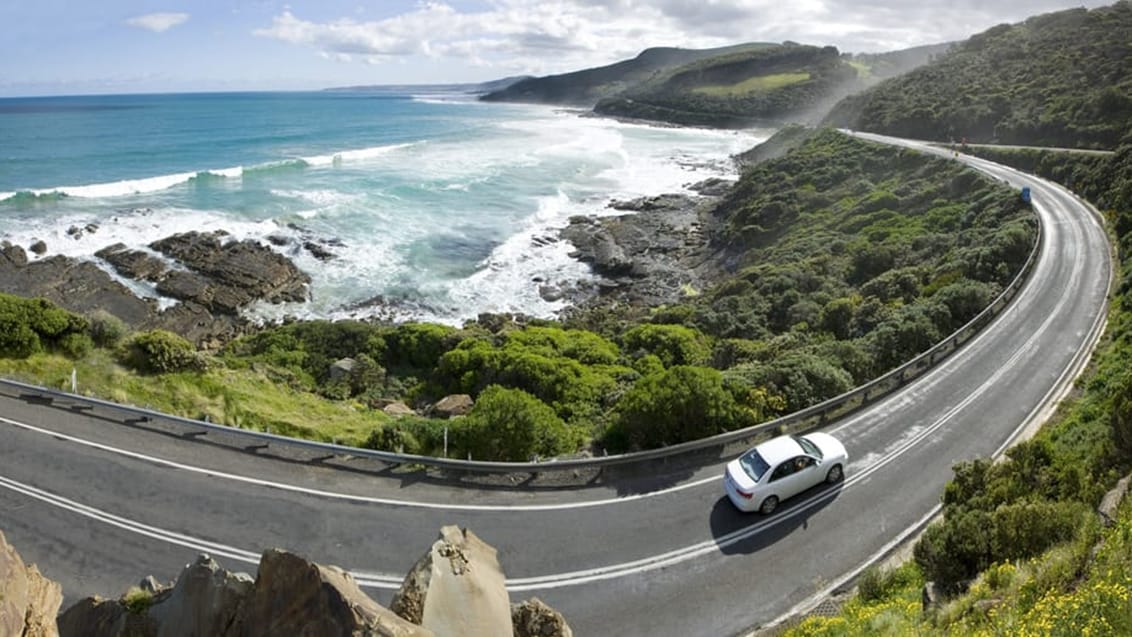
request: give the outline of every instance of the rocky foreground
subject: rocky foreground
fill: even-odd
[[[165,586],[150,576],[118,599],[85,598],[58,615],[62,599],[61,586],[43,577],[34,566],[26,566],[0,532],[0,635],[32,637],[178,637],[182,636],[249,637],[280,635],[406,637],[490,636],[509,637],[569,637],[573,634],[563,616],[536,598],[511,605],[495,550],[468,530],[446,525],[437,540],[410,571],[388,609],[363,594],[353,576],[338,567],[320,565],[278,548],[263,552],[256,577],[227,571],[205,554],[185,566],[176,581]]]

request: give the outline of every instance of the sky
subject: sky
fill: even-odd
[[[257,90],[302,90],[354,85],[476,82],[523,74],[544,75],[613,63],[653,46],[712,47],[741,43],[791,41],[837,47],[844,52],[878,52],[962,39],[1000,23],[1019,21],[1035,14],[1074,7],[1099,7],[1112,2],[1057,0],[446,0],[289,0],[4,0],[0,5],[0,97],[39,95]]]

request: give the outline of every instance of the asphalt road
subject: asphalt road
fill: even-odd
[[[772,517],[737,513],[722,494],[720,465],[657,480],[673,485],[655,492],[606,486],[564,491],[472,490],[275,459],[151,429],[143,423],[124,424],[108,412],[40,402],[9,388],[0,388],[0,529],[23,556],[64,587],[68,603],[87,595],[116,596],[149,573],[168,581],[199,552],[208,552],[229,569],[252,572],[259,551],[275,545],[353,571],[381,603],[388,603],[394,586],[446,524],[464,525],[498,549],[513,601],[536,595],[564,613],[578,635],[732,635],[771,621],[831,589],[933,513],[954,462],[993,454],[1045,413],[1081,366],[1100,329],[1111,275],[1110,246],[1098,218],[1061,188],[972,157],[963,160],[1017,186],[1029,185],[1046,236],[1031,282],[993,325],[938,367],[895,395],[827,428],[844,441],[851,457],[845,481],[785,504]]]

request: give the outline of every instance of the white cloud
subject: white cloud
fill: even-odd
[[[126,24],[159,33],[186,22],[191,15],[185,13],[158,12],[134,17],[127,20]]]
[[[314,49],[338,60],[345,54],[370,63],[382,59],[418,56],[459,61],[520,72],[554,73],[603,64],[632,56],[649,46],[712,47],[748,41],[793,41],[821,45],[833,44],[844,51],[880,51],[965,38],[998,23],[1017,21],[1033,14],[1080,5],[1080,0],[1018,0],[990,3],[980,0],[797,0],[787,3],[776,0],[485,0],[486,9],[465,12],[439,1],[420,2],[414,9],[380,20],[360,21],[348,16],[328,22],[313,22],[297,16],[289,9],[274,17],[271,26],[255,30],[256,35]],[[1089,7],[1108,3],[1104,0],[1087,0]]]

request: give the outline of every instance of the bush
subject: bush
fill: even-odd
[[[750,422],[750,416],[735,400],[732,394],[725,388],[721,374],[717,370],[686,366],[677,366],[641,379],[631,388],[617,405],[616,420],[607,438],[611,445],[632,448],[655,448],[701,438],[746,425]]]
[[[0,293],[0,357],[25,358],[48,347],[59,347],[63,338],[68,340],[68,347],[82,349],[82,344],[68,335],[85,333],[88,328],[86,319],[62,309],[42,298],[29,299]]]
[[[707,361],[711,352],[705,336],[697,330],[679,325],[644,324],[629,330],[623,337],[624,346],[627,353],[640,352],[644,354],[653,354],[659,357],[666,367],[681,365],[701,365]]]
[[[73,359],[78,359],[83,357],[93,349],[94,344],[90,336],[84,333],[73,332],[64,335],[59,339],[58,346],[60,351],[66,356]]]
[[[150,373],[167,373],[187,371],[200,371],[205,367],[204,360],[196,351],[192,344],[179,335],[163,330],[152,330],[137,334],[129,342],[126,349],[126,364],[141,372]]]
[[[88,316],[90,337],[95,345],[105,348],[112,348],[118,345],[129,332],[129,328],[122,320],[104,310],[100,309],[94,311]]]
[[[493,385],[486,388],[477,399],[472,411],[458,423],[460,447],[477,460],[523,462],[531,460],[533,456],[551,456],[575,450],[577,441],[567,426],[555,413],[553,409],[525,391]]]

